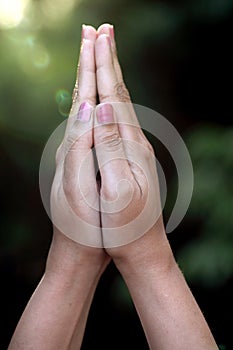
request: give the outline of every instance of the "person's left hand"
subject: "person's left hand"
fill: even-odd
[[[116,51],[116,47],[112,25],[104,24],[97,29],[98,37],[95,44],[96,73],[97,87],[100,103],[96,108],[96,113],[94,133],[94,142],[101,178],[100,202],[103,244],[107,252],[115,260],[120,258],[129,259],[133,256],[140,260],[144,252],[148,258],[150,250],[154,255],[155,247],[161,252],[161,247],[167,246],[167,240],[163,224],[159,185],[155,158],[153,148],[145,136],[140,126],[127,89],[124,82]]]

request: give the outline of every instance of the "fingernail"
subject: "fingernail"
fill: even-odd
[[[80,106],[77,116],[77,120],[79,120],[83,122],[88,122],[90,119],[92,110],[92,106],[87,102],[83,102]]]
[[[114,26],[112,25],[110,25],[109,30],[111,39],[113,39],[114,41],[115,35],[114,30]]]
[[[112,123],[114,122],[114,118],[113,109],[111,104],[102,104],[98,106],[96,113],[97,115],[97,119],[98,123],[102,124],[107,123]]]

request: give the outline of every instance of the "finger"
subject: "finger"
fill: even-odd
[[[97,37],[101,35],[101,34],[105,34],[109,36],[111,40],[111,45],[113,57],[113,61],[114,67],[118,82],[119,83],[123,82],[123,76],[122,72],[117,56],[117,52],[116,43],[115,39],[114,26],[109,24],[103,24],[98,28],[97,33]]]
[[[93,105],[96,103],[96,88],[95,65],[95,51],[96,29],[90,26],[83,25],[82,30],[82,40],[80,52],[78,68],[76,81],[73,96],[73,104],[72,108],[73,114],[78,112],[79,107],[81,103],[85,101]]]
[[[64,159],[63,180],[64,189],[67,197],[72,198],[72,207],[78,207],[85,202],[95,206],[96,210],[97,191],[95,175],[94,158],[91,150],[93,143],[93,107],[86,102],[83,102],[80,107],[77,118],[74,122],[72,128],[67,135]],[[86,180],[88,175],[88,181]]]
[[[137,118],[130,100],[130,97],[123,81],[122,74],[115,48],[114,31],[113,26],[106,24],[102,24],[97,31],[97,38],[95,48],[96,56],[97,78],[97,85],[100,102],[126,102],[112,105],[116,111],[116,120],[119,124],[119,131],[123,139],[128,138],[136,140],[138,139],[138,134],[142,134],[140,128]],[[138,127],[133,129],[132,130],[132,125]],[[125,125],[130,123],[130,126]]]
[[[97,72],[97,82],[98,92],[100,96],[100,101],[105,102],[110,101],[123,102],[125,103],[115,103],[111,106],[114,108],[116,122],[118,123],[118,131],[124,147],[125,154],[127,157],[133,174],[136,175],[137,169],[131,161],[133,151],[131,145],[133,145],[125,140],[130,140],[142,144],[145,149],[151,150],[151,147],[141,129],[128,93],[124,83],[122,80],[122,75],[120,65],[117,58],[116,51],[114,52],[115,41],[112,33],[113,27],[107,24],[103,24],[97,31],[97,38],[95,47]],[[95,128],[95,134],[97,131]]]
[[[125,179],[128,180],[132,179],[132,175],[129,166],[125,153],[123,143],[120,136],[118,126],[115,122],[113,109],[110,103],[106,103],[104,104],[100,104],[96,109],[96,113],[94,135],[94,141],[97,159],[100,171],[101,177],[101,189],[107,196],[111,197],[111,195],[116,196],[116,186],[118,182]]]
[[[51,208],[53,208],[52,218],[55,226],[67,236],[77,242],[87,245],[97,247],[102,247],[102,243],[99,220],[99,196],[96,186],[94,165],[93,156],[91,148],[93,143],[93,112],[93,107],[85,103],[81,105],[77,118],[74,121],[73,125],[63,145],[67,146],[63,148],[66,152],[60,160],[59,165],[56,170],[56,179],[53,184],[53,190],[54,196],[51,196]]]
[[[95,50],[96,30],[91,26],[82,25],[82,40],[80,52],[78,68],[76,81],[73,96],[73,102],[70,115],[68,120],[66,129],[62,148],[66,147],[65,148],[65,152],[74,141],[74,134],[73,132],[76,128],[74,124],[77,118],[81,106],[83,107],[85,103],[91,106],[95,105],[96,101],[96,88],[95,65]]]
[[[111,45],[111,40],[110,36],[105,34],[100,34],[97,39],[95,46],[96,70],[97,88],[100,102],[130,102],[130,97],[128,92],[123,81],[118,81],[118,77],[114,65],[114,59]]]

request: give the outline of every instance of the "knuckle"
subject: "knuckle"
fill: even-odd
[[[117,83],[114,87],[114,92],[116,95],[120,100],[120,101],[125,102],[130,102],[130,96],[128,91],[124,83],[125,82],[119,82],[121,83]]]
[[[103,143],[109,147],[109,149],[117,150],[118,149],[122,146],[122,142],[120,136],[119,137],[119,133],[116,132],[118,131],[114,131],[110,130],[112,131],[107,132],[103,135],[101,140],[102,142]]]
[[[99,92],[99,101],[103,102],[111,100],[114,100],[114,96],[109,93],[107,93]]]
[[[128,103],[131,101],[129,93],[123,81],[119,83],[117,83],[109,90],[112,92],[106,93],[99,93],[99,97],[100,101],[104,102],[105,101],[109,101],[111,98],[113,101],[128,102]]]
[[[153,147],[147,139],[146,141],[146,145],[147,149],[151,152],[149,153],[152,153],[152,155],[155,155],[154,148]]]
[[[70,152],[71,151],[76,151],[86,149],[86,146],[87,142],[84,136],[81,136],[77,135],[76,129],[72,131],[71,130],[67,137],[65,141],[65,149],[66,153]]]
[[[71,151],[73,151],[78,147],[74,147],[77,146],[77,139],[76,141],[74,137],[71,133],[70,135],[68,135],[65,141],[65,152],[67,153]]]
[[[140,133],[140,142],[144,148],[145,147],[150,153],[149,153],[151,156],[151,152],[153,156],[155,154],[154,149],[150,142],[148,140],[143,133]]]

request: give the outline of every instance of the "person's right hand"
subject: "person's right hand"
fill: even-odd
[[[93,112],[96,102],[95,50],[96,30],[90,26],[83,26],[82,35],[82,39],[77,78],[73,98],[73,103],[67,125],[64,138],[62,143],[58,149],[56,157],[56,170],[51,192],[51,214],[54,227],[54,242],[59,241],[55,246],[63,245],[69,247],[70,255],[77,257],[82,252],[90,262],[96,255],[97,259],[95,262],[96,266],[100,263],[105,265],[110,259],[102,248],[102,244],[99,209],[99,197],[94,166],[94,160],[92,151],[93,143]]]

